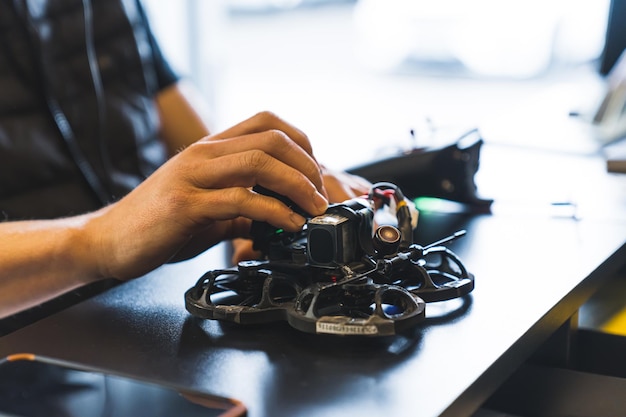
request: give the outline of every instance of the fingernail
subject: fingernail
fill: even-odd
[[[321,194],[319,192],[315,192],[314,197],[314,201],[313,201],[316,208],[321,212],[327,211],[326,210],[328,206],[328,202],[326,198]]]

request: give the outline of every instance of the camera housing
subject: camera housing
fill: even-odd
[[[307,260],[309,265],[321,267],[335,267],[351,263],[360,260],[366,253],[363,243],[366,239],[371,239],[374,213],[370,206],[361,200],[350,200],[344,203],[330,206],[325,214],[309,219],[306,226],[307,246]]]

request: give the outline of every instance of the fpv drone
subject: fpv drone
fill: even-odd
[[[261,222],[253,222],[252,231],[254,247],[263,253],[263,259],[240,262],[236,268],[212,270],[206,273],[185,294],[186,309],[193,315],[200,318],[247,324],[285,321],[300,331],[316,334],[383,336],[394,335],[414,326],[425,318],[426,302],[443,301],[463,296],[474,290],[474,279],[457,256],[443,244],[465,235],[463,230],[424,247],[413,243],[413,226],[416,220],[401,190],[394,184],[382,182],[374,184],[367,196],[331,205],[323,215],[309,218],[302,232],[290,233]],[[395,224],[375,225],[375,214],[381,210],[395,211]],[[267,190],[257,187],[256,191],[279,198],[298,212],[294,204]]]

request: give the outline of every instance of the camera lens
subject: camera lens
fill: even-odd
[[[396,253],[400,243],[401,237],[401,233],[396,227],[388,225],[384,225],[379,227],[376,231],[374,235],[373,242],[374,247],[380,255],[388,255]]]
[[[335,251],[334,253],[335,245],[333,235],[329,230],[322,228],[315,228],[310,231],[309,238],[309,252],[313,262],[324,265],[329,264],[335,260]]]

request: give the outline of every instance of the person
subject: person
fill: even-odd
[[[293,232],[303,226],[305,219],[276,199],[255,193],[251,188],[258,184],[289,198],[311,215],[322,214],[330,201],[341,201],[366,191],[369,183],[360,177],[325,170],[315,158],[311,143],[304,133],[271,112],[263,111],[219,133],[212,133],[185,82],[172,71],[158,48],[139,0],[96,1],[88,0],[13,1],[0,3],[0,38],[5,60],[0,60],[0,84],[7,87],[0,100],[0,207],[4,220],[0,225],[0,318],[7,318],[95,282],[107,279],[121,281],[139,277],[163,264],[193,257],[219,242],[234,239],[236,260],[252,255],[249,235],[252,220],[261,220]]]

